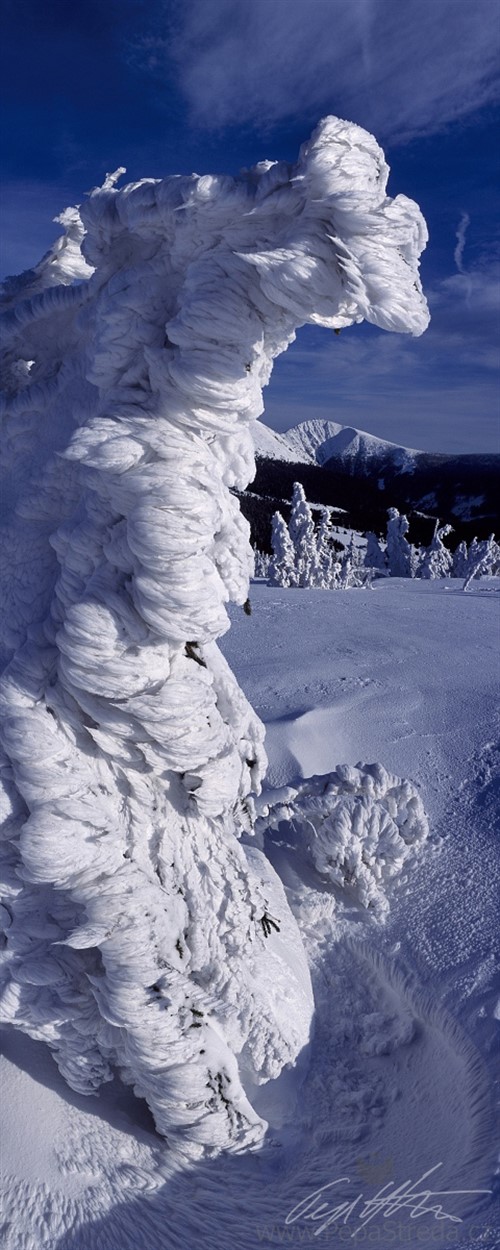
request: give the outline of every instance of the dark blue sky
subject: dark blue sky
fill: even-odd
[[[320,117],[329,112],[357,121],[372,131],[384,147],[392,170],[388,192],[408,194],[420,204],[429,225],[430,241],[421,266],[432,314],[431,327],[421,339],[389,334],[362,325],[338,336],[307,326],[276,366],[266,397],[266,420],[281,429],[306,417],[319,416],[355,425],[389,439],[430,450],[500,451],[498,351],[500,270],[498,136],[500,116],[500,9],[497,0],[83,0],[4,0],[2,43],[2,274],[18,272],[36,261],[58,232],[51,219],[119,165],[126,165],[129,179],[183,172],[234,172],[263,158],[294,160],[299,146]]]

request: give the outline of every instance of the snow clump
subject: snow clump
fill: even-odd
[[[261,818],[261,827],[278,830],[284,821],[288,828],[288,837],[325,880],[344,891],[380,918],[389,911],[387,885],[399,876],[409,855],[429,835],[428,822],[419,793],[411,782],[390,774],[379,764],[340,765],[330,774],[313,777],[291,785],[284,800],[273,805],[272,791],[267,810]]]

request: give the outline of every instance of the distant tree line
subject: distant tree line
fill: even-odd
[[[256,550],[256,574],[268,577],[272,585],[295,588],[345,589],[362,586],[381,576],[428,579],[454,577],[464,579],[464,590],[474,578],[485,574],[500,574],[500,548],[493,534],[482,540],[474,538],[468,547],[464,540],[459,543],[453,554],[444,541],[452,532],[452,526],[436,522],[430,543],[424,547],[415,546],[408,539],[409,519],[396,508],[389,507],[385,540],[380,540],[374,532],[367,532],[365,551],[352,531],[349,544],[343,548],[333,537],[331,522],[331,509],[321,508],[319,523],[315,523],[312,509],[306,498],[302,484],[295,481],[288,524],[279,510],[272,517],[271,556]]]
[[[387,510],[391,504],[408,517],[414,542],[424,546],[431,541],[436,516],[453,525],[452,547],[464,539],[469,545],[475,535],[480,539],[487,538],[491,531],[499,534],[498,485],[499,457],[433,456],[420,454],[413,472],[397,472],[392,462],[381,462],[376,472],[363,472],[359,466],[325,465],[296,463],[258,458],[255,478],[249,490],[240,494],[240,505],[251,526],[252,542],[262,552],[271,553],[271,527],[273,514],[278,508],[288,523],[293,484],[300,481],[315,515],[318,507],[335,505],[337,510],[344,513],[346,527],[365,533],[371,529],[382,537],[385,533]]]

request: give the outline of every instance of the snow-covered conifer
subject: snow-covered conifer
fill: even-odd
[[[263,552],[258,549],[254,549],[254,577],[259,578],[267,578],[269,573],[271,558],[268,554]]]
[[[345,548],[340,561],[340,571],[338,577],[338,585],[340,589],[345,589],[353,587],[356,583],[355,564],[355,555],[354,536],[352,533],[349,543]]]
[[[417,571],[417,576],[423,579],[431,579],[452,576],[453,558],[451,551],[444,545],[443,539],[452,532],[452,526],[448,524],[442,526],[436,521],[433,537],[428,547],[424,550],[421,562]]]
[[[387,564],[391,577],[413,577],[415,558],[414,549],[406,538],[409,528],[409,523],[407,517],[399,512],[397,508],[389,508],[388,513],[388,519],[386,541]]]
[[[322,509],[320,524],[318,529],[316,541],[319,584],[322,588],[332,588],[337,582],[337,553],[332,545],[331,536],[330,514],[327,508]]]
[[[474,538],[470,546],[466,577],[464,583],[463,589],[466,590],[474,578],[487,575],[494,575],[500,573],[500,548],[493,533],[486,539],[479,542]]]
[[[8,838],[1,843],[6,929],[0,990],[3,1019],[50,1045],[69,1084],[92,1093],[117,1070],[148,1103],[172,1150],[193,1154],[257,1146],[267,1127],[248,1100],[237,1062],[244,1051],[248,1088],[277,1076],[307,1045],[313,1008],[310,980],[298,929],[281,883],[262,851],[243,842],[265,766],[262,728],[218,649],[217,638],[228,628],[227,601],[245,604],[252,564],[249,530],[235,498],[255,474],[252,426],[262,412],[262,394],[275,360],[305,322],[337,329],[365,319],[384,329],[422,334],[429,320],[417,264],[428,235],[420,211],[407,197],[387,197],[388,166],[375,140],[357,125],[326,117],[301,149],[297,163],[264,162],[238,176],[185,176],[143,180],[118,189],[113,175],[63,222],[68,234],[36,268],[6,287],[2,327],[8,415],[3,448],[2,613],[2,789]],[[280,917],[281,934],[265,930],[265,915]]]
[[[313,587],[317,585],[321,575],[320,561],[317,546],[314,522],[311,508],[306,498],[304,490],[300,483],[295,483],[293,488],[291,514],[288,528],[295,555],[295,565],[298,587]]]
[[[367,532],[367,541],[364,562],[366,568],[376,569],[385,572],[387,568],[386,556],[384,551],[381,546],[378,538],[374,532]]]
[[[465,541],[461,541],[458,545],[453,555],[452,569],[451,576],[457,578],[465,578],[467,574],[468,564],[468,556],[467,545]]]
[[[281,513],[277,510],[272,517],[272,532],[271,536],[272,554],[269,566],[269,574],[272,584],[284,587],[293,587],[298,584],[294,546],[290,537],[289,530]]]

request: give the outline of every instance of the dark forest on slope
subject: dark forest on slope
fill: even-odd
[[[375,473],[357,462],[330,461],[323,466],[258,457],[256,475],[248,490],[240,495],[241,509],[251,526],[253,544],[262,551],[270,552],[270,527],[273,513],[279,509],[288,520],[293,483],[300,481],[310,503],[340,508],[338,523],[362,531],[372,530],[380,535],[385,533],[388,507],[394,506],[409,516],[410,536],[413,543],[429,543],[436,518],[454,526],[448,544],[452,549],[463,539],[469,542],[474,537],[485,538],[492,532],[500,534],[500,516],[498,507],[500,456],[463,455],[457,456],[417,453],[411,471],[403,471],[390,458],[378,460]]]

